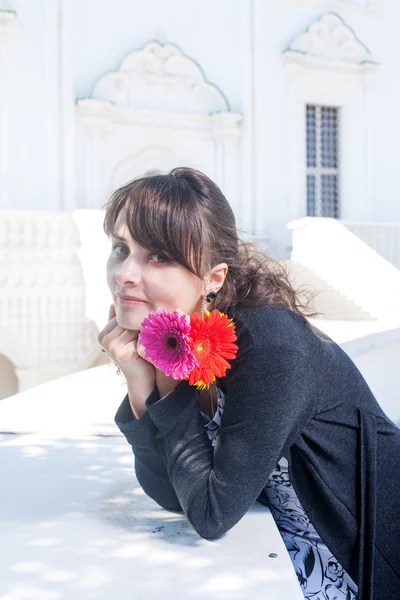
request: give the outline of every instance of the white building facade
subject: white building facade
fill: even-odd
[[[98,254],[83,242],[92,217],[100,232],[99,212],[114,188],[150,170],[167,171],[178,165],[192,166],[205,172],[219,184],[235,211],[239,228],[263,244],[275,256],[299,265],[344,298],[338,319],[376,319],[394,308],[400,297],[400,205],[397,178],[400,155],[400,112],[399,49],[400,4],[395,0],[204,0],[200,3],[126,0],[7,0],[0,7],[0,249],[3,258],[0,264],[0,372],[8,373],[9,390],[83,367],[91,354],[101,317],[90,312],[88,286],[82,256],[86,251],[87,273],[97,263],[97,286],[103,277]],[[26,297],[36,291],[43,308],[28,308]],[[381,297],[371,283],[370,260],[379,279]],[[57,317],[69,323],[67,338],[58,331]],[[342,275],[350,253],[353,271],[347,278]],[[358,293],[354,286],[354,271],[357,275]],[[328,318],[331,307],[325,302]]]

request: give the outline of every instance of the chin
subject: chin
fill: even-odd
[[[145,311],[141,310],[139,314],[135,314],[129,311],[118,311],[116,316],[118,325],[126,329],[133,330],[140,330],[143,319],[148,315],[149,311],[145,310]]]

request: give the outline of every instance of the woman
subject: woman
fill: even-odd
[[[398,488],[400,481],[400,431],[384,414],[358,369],[344,351],[328,337],[310,325],[305,311],[280,264],[251,250],[251,246],[239,242],[233,212],[219,188],[203,174],[190,168],[177,168],[167,175],[154,175],[131,182],[114,193],[106,207],[104,227],[113,244],[107,267],[108,284],[114,300],[106,326],[97,338],[126,379],[128,392],[115,416],[116,423],[133,449],[136,477],[146,493],[165,509],[183,512],[199,535],[205,538],[218,538],[235,525],[255,501],[269,506],[290,555],[305,598],[379,600],[400,598],[400,554],[396,547],[400,537]],[[226,375],[205,391],[167,376],[143,358],[144,352],[137,340],[143,318],[158,308],[203,313],[205,306],[227,313],[236,325],[238,353]]]

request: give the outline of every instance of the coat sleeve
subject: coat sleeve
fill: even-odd
[[[188,519],[199,535],[205,538],[220,537],[236,524],[260,495],[272,470],[282,455],[283,449],[299,431],[315,410],[316,386],[315,372],[308,355],[287,343],[249,349],[233,363],[231,371],[225,381],[226,396],[220,431],[214,448],[210,444],[198,406],[199,391],[184,381],[162,399],[156,388],[146,401],[147,417],[156,428],[154,439],[179,503]],[[157,486],[157,474],[149,469],[148,474],[152,482],[141,481],[155,490]]]
[[[146,494],[153,499],[164,508],[174,511],[183,511],[170,480],[166,466],[155,442],[156,428],[152,422],[147,411],[138,419],[133,415],[127,393],[118,409],[114,421],[132,448],[135,458],[134,466],[137,479]]]

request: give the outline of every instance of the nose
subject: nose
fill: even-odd
[[[120,286],[124,288],[128,285],[136,286],[140,283],[141,279],[141,274],[140,265],[130,256],[128,256],[115,273],[115,278],[117,282]]]

